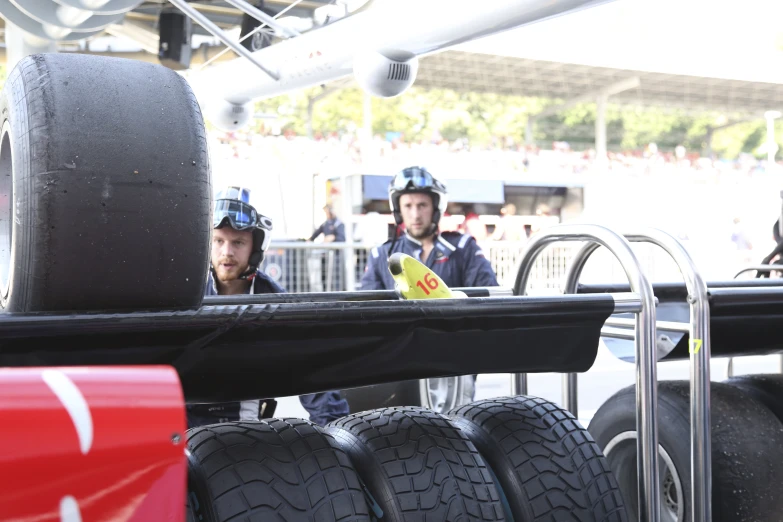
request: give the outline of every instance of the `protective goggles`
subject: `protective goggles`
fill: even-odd
[[[410,189],[421,189],[432,188],[436,186],[436,182],[432,176],[428,171],[415,167],[405,169],[393,177],[391,184],[391,189],[399,191]]]
[[[215,204],[213,222],[213,227],[217,228],[222,225],[227,220],[232,228],[236,230],[245,230],[259,228],[268,231],[272,231],[272,220],[269,218],[260,214],[250,205],[241,201],[233,199],[218,199]]]

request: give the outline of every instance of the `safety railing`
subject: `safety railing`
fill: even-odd
[[[534,260],[549,244],[565,241],[581,241],[600,244],[606,248],[616,257],[626,274],[633,292],[640,297],[642,306],[636,311],[635,330],[637,387],[637,441],[639,497],[639,520],[645,522],[660,522],[660,489],[657,453],[658,443],[657,416],[657,376],[655,344],[656,310],[652,287],[628,241],[622,236],[606,228],[595,225],[558,225],[542,231],[532,238],[522,256],[514,288],[516,295],[525,295]],[[523,394],[527,392],[526,380],[522,374],[517,374],[512,381],[512,394]],[[614,313],[620,313],[620,309],[616,309]]]
[[[370,247],[357,244],[343,243],[325,243],[295,242],[272,242],[267,250],[262,270],[290,293],[305,293],[351,291],[358,289],[361,276],[367,263]],[[349,256],[353,256],[353,263],[348,263]]]
[[[755,272],[758,274],[764,273],[766,274],[770,274],[773,272],[783,272],[783,265],[777,264],[778,265],[773,264],[771,265],[754,265],[745,267],[740,270],[735,274],[734,278],[737,279],[741,275],[748,272]]]
[[[690,342],[690,404],[691,448],[691,498],[692,520],[711,522],[711,446],[709,401],[710,395],[710,313],[707,286],[691,257],[679,241],[667,233],[657,229],[647,229],[640,233],[624,236],[628,241],[653,243],[672,257],[684,279],[688,293],[687,300],[690,305],[690,323],[657,323],[657,327],[664,327],[688,333]],[[573,260],[565,286],[566,293],[572,294],[576,293],[580,275],[588,259],[600,246],[594,242],[585,245]],[[563,375],[563,395],[568,409],[577,416],[577,374]],[[605,323],[609,328],[631,326],[631,320],[610,317]],[[610,330],[602,332],[607,336],[623,337],[622,331]],[[637,346],[637,363],[640,355]]]
[[[316,243],[301,241],[273,241],[267,251],[262,269],[289,292],[306,293],[361,290],[361,278],[374,245],[339,243]],[[561,293],[572,260],[583,245],[577,244],[553,244],[536,258],[530,271],[529,290],[536,293]],[[510,287],[514,284],[518,266],[528,241],[482,241],[480,245],[497,277],[500,287]],[[613,282],[625,276],[619,264],[612,259],[605,263],[591,263],[588,274],[592,280],[603,282]],[[654,256],[642,251],[636,253],[650,279],[669,278],[671,271]],[[353,256],[353,271],[347,265],[348,256]]]

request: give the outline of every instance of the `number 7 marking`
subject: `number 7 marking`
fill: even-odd
[[[701,348],[703,343],[704,342],[700,339],[692,339],[690,342],[690,348],[689,352],[692,354],[697,354]]]

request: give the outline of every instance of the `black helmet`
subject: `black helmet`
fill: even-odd
[[[254,276],[256,271],[264,259],[264,255],[271,240],[272,223],[271,219],[258,213],[254,207],[249,203],[250,195],[249,189],[234,186],[230,186],[217,194],[215,204],[213,218],[213,228],[218,229],[228,226],[238,231],[251,230],[253,238],[252,250],[247,271],[239,277],[243,279]]]
[[[404,169],[395,175],[390,183],[388,190],[389,196],[389,203],[397,225],[403,223],[399,205],[399,199],[402,194],[409,193],[425,193],[430,195],[433,201],[434,211],[432,221],[436,227],[440,218],[445,211],[448,203],[446,185],[434,178],[424,167],[413,166]]]

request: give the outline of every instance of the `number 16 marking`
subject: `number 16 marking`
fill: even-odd
[[[689,352],[692,354],[697,354],[701,348],[703,343],[704,342],[700,339],[692,339],[690,342],[690,348]]]
[[[437,289],[439,285],[437,279],[433,278],[431,271],[424,275],[424,281],[429,288],[433,290]],[[430,292],[421,281],[417,281],[416,286],[420,287],[424,291],[426,295],[430,295]]]

